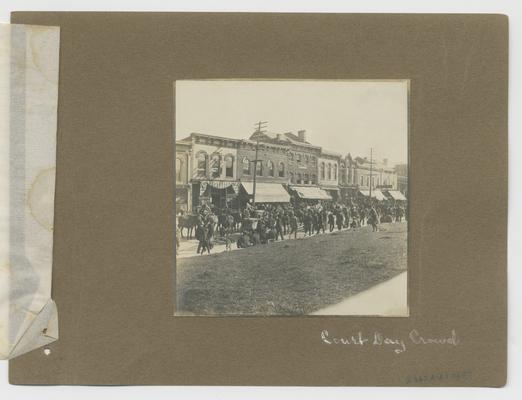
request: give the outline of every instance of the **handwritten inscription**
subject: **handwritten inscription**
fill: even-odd
[[[345,345],[357,347],[370,346],[391,349],[395,354],[400,354],[406,351],[410,345],[433,346],[457,346],[460,342],[455,330],[452,330],[449,335],[438,337],[431,337],[426,335],[422,335],[417,329],[412,329],[405,338],[398,336],[394,337],[377,331],[370,335],[365,335],[360,331],[353,335],[340,337],[333,336],[326,330],[322,330],[320,336],[322,342],[327,345]]]

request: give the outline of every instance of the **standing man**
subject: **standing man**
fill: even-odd
[[[303,220],[304,230],[304,236],[308,236],[306,235],[309,234],[311,235],[311,227],[312,219],[310,213],[312,212],[308,210],[304,212]]]
[[[335,225],[335,220],[334,215],[332,211],[329,211],[328,214],[328,220],[329,230],[331,233],[334,229]]]
[[[275,238],[276,242],[279,238],[280,236],[281,240],[284,240],[283,231],[283,225],[281,212],[276,215],[275,226],[276,236]]]
[[[208,218],[208,229],[207,244],[210,250],[213,248],[213,240],[215,232],[216,219],[214,214],[210,214]]]
[[[298,224],[298,220],[297,216],[292,213],[291,215],[290,213],[290,239],[292,235],[293,232],[295,240],[297,237]]]
[[[325,232],[325,231],[327,223],[327,213],[326,208],[323,208],[320,213],[320,217],[319,215],[320,221],[320,230],[321,228],[323,235]]]
[[[336,212],[336,220],[338,231],[340,231],[342,230],[343,222],[343,215],[340,209],[339,208]]]
[[[372,231],[374,232],[378,231],[378,227],[379,219],[378,214],[374,206],[370,210],[369,214],[368,221],[372,226]]]
[[[284,209],[281,213],[281,221],[283,229],[283,234],[286,235],[287,233],[288,226],[289,222],[289,219],[288,210]]]

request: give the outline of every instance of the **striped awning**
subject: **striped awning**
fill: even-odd
[[[387,192],[393,199],[398,200],[406,201],[407,200],[405,196],[399,191],[387,191]]]
[[[386,198],[383,193],[379,190],[372,190],[371,193],[371,197],[376,199],[379,200],[386,200]],[[364,196],[369,197],[370,195],[370,191],[368,190],[359,190],[360,193]]]
[[[299,197],[304,199],[319,200],[332,200],[332,197],[324,190],[318,187],[310,186],[311,187],[305,186],[292,186],[292,189],[296,192]]]
[[[286,203],[290,202],[290,196],[282,185],[277,183],[271,183],[257,182],[256,186],[255,203]],[[253,195],[253,182],[240,182],[248,194]]]

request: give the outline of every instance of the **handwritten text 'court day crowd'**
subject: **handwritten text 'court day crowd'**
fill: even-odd
[[[343,337],[332,337],[327,330],[321,331],[321,339],[324,344],[329,345],[371,346],[394,349],[392,350],[398,354],[405,352],[407,348],[407,342],[416,345],[426,345],[457,346],[460,341],[454,329],[452,330],[450,336],[437,338],[430,338],[422,336],[415,328],[408,333],[408,339],[388,337],[380,332],[374,332],[372,336],[365,336],[361,331],[355,335]]]

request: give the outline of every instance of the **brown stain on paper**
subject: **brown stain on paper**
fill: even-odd
[[[41,171],[36,177],[28,191],[27,202],[31,214],[40,226],[49,231],[53,231],[54,205],[54,187],[55,167],[54,167]]]
[[[57,74],[53,70],[54,60],[52,48],[53,50],[54,43],[49,41],[48,27],[43,27],[33,26],[29,34],[28,42],[32,59],[32,63],[28,63],[27,67],[32,66],[36,68],[44,79],[54,85],[58,85]]]

